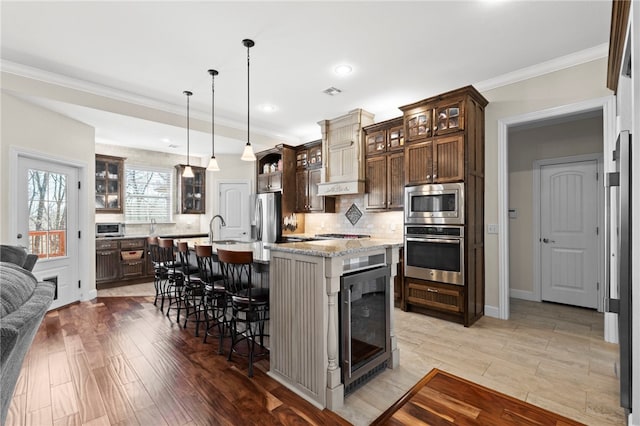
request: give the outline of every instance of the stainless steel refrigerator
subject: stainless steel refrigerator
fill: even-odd
[[[632,391],[631,379],[632,375],[632,288],[631,261],[631,235],[632,223],[631,200],[631,134],[627,131],[622,131],[618,137],[615,154],[616,172],[607,174],[607,223],[611,217],[611,187],[617,188],[617,200],[616,204],[617,218],[617,298],[610,297],[611,285],[607,286],[608,295],[606,311],[618,314],[618,330],[620,357],[620,365],[618,371],[620,379],[620,395],[621,405],[628,415],[631,409]],[[607,249],[608,263],[612,259],[610,250]],[[607,268],[607,279],[609,279],[609,268]],[[606,229],[610,229],[608,222]]]
[[[281,239],[282,235],[282,196],[280,192],[256,194],[254,197],[254,213],[253,222],[255,239],[264,242],[275,242]]]

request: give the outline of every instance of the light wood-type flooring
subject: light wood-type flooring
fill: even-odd
[[[148,297],[102,297],[48,313],[25,360],[6,425],[85,425],[130,424],[134,425],[267,424],[339,424],[345,420],[356,425],[368,425],[434,367],[589,425],[624,425],[623,412],[618,403],[618,384],[614,368],[618,347],[603,341],[603,316],[593,311],[556,305],[512,300],[512,319],[505,321],[484,317],[470,328],[424,316],[395,310],[396,330],[400,352],[400,368],[386,370],[346,399],[345,406],[335,413],[316,409],[267,376],[268,360],[258,361],[254,380],[246,378],[246,361],[238,358],[231,362],[216,354],[217,344],[213,338],[205,344],[193,335],[193,328],[182,329],[160,312]]]

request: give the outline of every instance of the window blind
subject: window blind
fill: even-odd
[[[163,170],[146,168],[137,166],[133,166],[125,169],[125,185],[126,190],[125,205],[125,221],[129,223],[148,223],[153,218],[158,222],[170,222],[172,209],[172,170]]]

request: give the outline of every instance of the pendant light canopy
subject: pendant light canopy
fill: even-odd
[[[193,178],[194,174],[192,169],[190,165],[189,150],[189,98],[193,93],[189,91],[184,91],[183,93],[187,98],[187,123],[186,127],[187,133],[187,164],[183,171],[182,176],[186,178]]]
[[[218,70],[210,69],[208,71],[212,78],[212,128],[211,132],[212,142],[212,153],[206,170],[213,171],[219,171],[220,169],[217,161],[215,157],[215,142],[214,144],[215,137],[215,116],[214,112],[215,108],[215,76],[219,74]]]
[[[245,146],[244,151],[241,157],[241,160],[248,161],[255,161],[256,159],[253,149],[250,142],[250,90],[250,78],[250,60],[249,49],[255,45],[254,41],[249,39],[244,39],[242,42],[247,49],[247,142]]]

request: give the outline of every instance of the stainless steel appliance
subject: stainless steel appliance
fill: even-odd
[[[405,244],[404,248],[405,276],[414,278],[458,285],[464,285],[464,226],[425,225],[405,225]]]
[[[111,222],[113,223],[96,223],[96,237],[120,237],[124,236],[124,223],[117,223]]]
[[[611,254],[609,244],[609,237],[605,239],[607,243],[607,266],[606,311],[618,314],[618,332],[620,356],[620,366],[618,373],[620,380],[620,397],[621,405],[628,414],[631,410],[632,391],[632,290],[631,247],[630,243],[632,224],[631,199],[631,134],[627,131],[622,131],[617,139],[615,152],[616,172],[607,174],[606,211],[607,224],[605,229],[610,230],[611,210],[611,187],[617,187],[616,217],[617,223],[617,297],[611,297],[610,270]]]
[[[346,395],[352,392],[387,367],[390,356],[390,314],[389,291],[390,267],[385,263],[384,254],[345,261],[341,283],[340,302],[339,306],[341,329],[340,347],[342,378]]]
[[[282,236],[282,197],[280,192],[274,192],[272,193],[264,193],[255,195],[254,214],[255,238],[259,241],[272,243],[280,240]]]
[[[332,233],[328,233],[324,234],[316,234],[315,237],[319,239],[355,239],[370,238],[370,235],[360,234],[352,234]]]
[[[404,209],[405,217],[405,224],[447,224],[464,225],[464,183],[427,184],[405,187]]]

